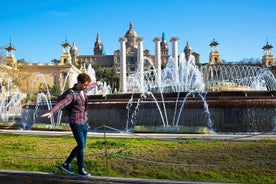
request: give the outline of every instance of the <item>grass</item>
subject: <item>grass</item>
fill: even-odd
[[[104,176],[134,178],[163,179],[174,180],[239,183],[262,183],[269,184],[276,183],[276,140],[247,141],[223,141],[188,139],[181,139],[170,141],[151,139],[119,138],[88,138],[85,153],[85,169],[95,176]],[[13,170],[36,171],[54,173],[63,173],[59,168],[70,152],[75,145],[75,141],[71,136],[53,137],[46,137],[0,134],[1,143],[0,158],[0,169],[5,170]],[[76,170],[76,160],[73,160],[72,167]]]

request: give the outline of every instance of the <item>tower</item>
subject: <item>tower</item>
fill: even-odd
[[[208,45],[211,47],[211,51],[209,55],[209,63],[210,65],[219,64],[223,64],[223,63],[220,58],[220,54],[218,50],[218,47],[219,43],[215,41],[215,39],[213,39],[213,41]]]
[[[162,39],[160,43],[161,54],[161,58],[162,62],[161,60],[162,65],[165,65],[167,63],[168,59],[168,54],[169,48],[168,50],[168,45],[165,38],[165,33],[162,33]]]
[[[185,62],[189,63],[190,64],[195,65],[196,63],[195,57],[192,50],[191,45],[190,47],[188,40],[187,43],[183,51],[185,58]],[[183,62],[181,65],[179,64],[181,66],[183,66]]]
[[[262,57],[262,63],[264,66],[268,66],[274,64],[274,58],[272,54],[271,55],[271,51],[273,47],[272,45],[268,44],[268,41],[265,46],[263,46],[264,55]]]
[[[61,56],[60,64],[62,65],[67,64],[72,64],[71,59],[70,49],[71,45],[67,42],[67,38],[64,43],[61,44],[61,45],[63,49]]]
[[[5,47],[6,53],[6,58],[5,56],[4,61],[5,65],[9,66],[13,68],[16,68],[17,66],[17,62],[15,56],[15,51],[16,49],[12,46],[11,41],[10,42],[9,46]]]
[[[73,44],[70,50],[72,64],[74,65],[78,65],[77,58],[79,56],[79,52],[77,47],[76,46],[75,42],[73,42]]]
[[[134,29],[132,22],[131,24],[130,22],[129,29],[125,34],[124,38],[126,38],[126,55],[127,75],[129,75],[136,72],[138,64],[137,60],[137,56],[138,40],[138,35]]]
[[[96,41],[94,45],[94,55],[104,55],[103,44],[102,44],[100,39],[100,35],[98,32],[97,35]]]
[[[161,47],[161,55],[163,56],[167,56],[168,54],[168,45],[165,39],[165,35],[166,34],[162,33],[162,39],[160,43]]]

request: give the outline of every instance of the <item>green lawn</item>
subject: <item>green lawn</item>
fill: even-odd
[[[130,177],[137,178],[160,179],[194,181],[251,183],[262,184],[276,183],[276,140],[247,141],[221,141],[194,139],[163,140],[149,139],[119,138],[88,138],[85,153],[85,169],[95,176]],[[4,134],[0,134],[1,145],[0,156],[0,170],[13,170],[36,171],[54,173],[64,173],[59,168],[75,144],[73,137],[69,136],[57,137],[42,137]],[[76,171],[76,159],[71,165]]]

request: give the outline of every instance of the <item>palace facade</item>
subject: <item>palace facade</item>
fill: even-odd
[[[100,66],[111,67],[115,66],[120,73],[120,50],[115,50],[113,55],[106,55],[104,50],[104,46],[101,40],[99,32],[97,34],[96,40],[94,44],[93,55],[80,55],[75,42],[73,43],[72,47],[69,48],[71,57],[70,61],[73,65],[78,66],[83,69],[90,64],[93,66],[96,65]],[[131,22],[128,29],[123,37],[126,38],[126,56],[127,76],[136,72],[138,67],[137,55],[138,43],[139,36],[135,30],[133,24]],[[161,54],[161,58],[162,66],[165,66],[170,56],[169,53],[168,45],[163,32],[160,44]],[[144,56],[154,62],[155,60],[155,54],[150,53],[146,48],[143,52],[144,52]],[[151,64],[146,61],[144,65],[145,70],[151,69]],[[62,55],[61,59],[61,63],[68,63],[68,56],[63,57]],[[196,62],[199,63],[199,54],[195,52],[192,52],[196,59]]]

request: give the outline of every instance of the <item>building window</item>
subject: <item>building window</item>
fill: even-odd
[[[135,59],[133,58],[129,58],[129,61],[130,65],[135,65]]]

